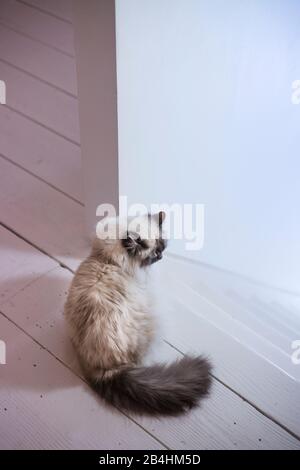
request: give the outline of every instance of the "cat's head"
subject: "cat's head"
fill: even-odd
[[[166,247],[166,241],[163,237],[162,225],[165,218],[165,212],[160,212],[157,214],[149,215],[133,219],[129,225],[128,229],[121,240],[121,243],[128,256],[132,259],[136,259],[140,266],[148,266],[162,259],[162,254]]]
[[[158,261],[162,258],[162,254],[166,247],[166,240],[163,235],[163,224],[165,217],[165,212],[158,212],[160,213],[128,218],[127,220],[113,219],[103,220],[100,225],[100,230],[97,230],[98,239],[95,240],[94,249],[100,252],[119,264],[126,265],[137,265],[141,267],[146,267]]]

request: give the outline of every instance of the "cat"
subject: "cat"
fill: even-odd
[[[147,367],[140,364],[154,336],[155,330],[155,318],[151,315],[149,299],[139,278],[139,273],[161,259],[166,245],[162,228],[165,212],[160,213],[142,216],[133,220],[140,230],[128,230],[128,223],[124,224],[118,219],[104,223],[99,236],[95,239],[90,256],[80,265],[72,281],[65,306],[65,316],[71,331],[71,338],[86,378],[101,397],[114,406],[130,412],[149,415],[177,415],[197,405],[200,399],[208,394],[211,383],[211,365],[204,356],[185,356],[169,365],[155,364]],[[115,237],[104,235],[108,225],[114,227],[118,233]],[[150,237],[147,227],[151,227]]]

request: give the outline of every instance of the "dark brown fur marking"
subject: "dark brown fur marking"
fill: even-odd
[[[209,393],[211,382],[211,375],[210,377],[211,366],[209,362],[206,358],[200,356],[196,357],[185,356],[181,359],[169,365],[158,364],[147,367],[125,367],[118,372],[112,377],[99,382],[92,383],[94,389],[108,402],[113,405],[134,413],[150,415],[178,415],[197,405],[201,398],[205,397]]]

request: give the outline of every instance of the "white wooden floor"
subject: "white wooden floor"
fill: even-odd
[[[132,418],[106,407],[92,392],[82,378],[66,333],[62,313],[67,290],[75,269],[90,249],[84,235],[82,193],[80,173],[80,146],[77,104],[71,4],[71,0],[0,0],[0,79],[7,83],[7,105],[0,105],[0,224],[1,255],[0,286],[0,339],[7,344],[7,365],[0,365],[0,448],[35,449],[165,449],[300,449],[300,441],[293,433],[277,424],[229,387],[215,379],[212,395],[200,408],[181,418],[155,420],[143,418]],[[161,340],[152,356],[168,359],[180,354],[170,345]]]

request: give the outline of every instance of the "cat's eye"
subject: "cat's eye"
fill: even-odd
[[[146,249],[148,248],[148,245],[146,240],[140,238],[142,237],[138,236],[137,240],[136,238],[135,241],[141,248]]]
[[[148,248],[148,244],[146,240],[142,239],[138,233],[134,232],[127,232],[127,238],[122,240],[122,243],[125,248],[133,253],[137,251],[137,249],[146,249]]]

